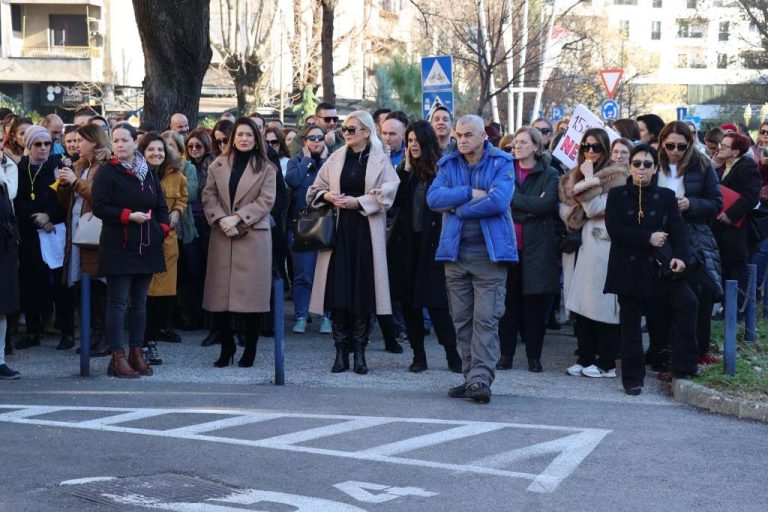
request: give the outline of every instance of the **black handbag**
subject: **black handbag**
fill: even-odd
[[[566,232],[562,233],[558,242],[558,248],[561,253],[572,254],[578,250],[582,242],[582,234],[581,229],[574,231],[567,230]]]
[[[293,231],[293,235],[292,250],[299,252],[311,252],[333,248],[335,243],[337,220],[337,212],[335,208],[331,207],[324,207],[319,209],[313,208],[306,208],[300,211],[292,227]]]

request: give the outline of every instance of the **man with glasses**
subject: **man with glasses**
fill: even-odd
[[[316,106],[315,116],[309,116],[314,118],[316,124],[321,127],[326,131],[325,140],[329,155],[344,145],[344,140],[339,127],[339,117],[335,105],[326,102],[322,102]],[[289,148],[289,152],[292,157],[297,155],[303,151],[304,144],[302,138],[297,135],[294,138]]]

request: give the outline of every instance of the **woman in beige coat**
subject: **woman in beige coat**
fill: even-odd
[[[371,329],[371,318],[374,313],[381,315],[391,314],[386,249],[386,211],[393,203],[399,183],[399,179],[381,145],[371,115],[364,111],[355,111],[348,116],[341,128],[346,144],[331,155],[319,171],[314,183],[307,191],[307,203],[313,207],[333,206],[339,211],[334,249],[319,252],[317,260],[309,311],[318,315],[331,310],[333,335],[337,355],[331,372],[337,373],[349,369],[349,346],[354,348],[354,372],[366,375],[365,349]]]
[[[211,225],[211,229],[203,303],[203,308],[212,313],[214,328],[221,334],[221,353],[214,366],[223,367],[232,364],[236,348],[232,326],[234,322],[245,343],[245,349],[238,366],[249,367],[254,364],[261,314],[270,311],[270,296],[272,276],[272,245],[269,214],[275,200],[277,169],[268,159],[263,139],[257,126],[250,118],[239,118],[235,124],[227,151],[210,164],[202,199],[206,218]]]

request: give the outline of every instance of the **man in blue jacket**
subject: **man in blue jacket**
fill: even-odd
[[[457,151],[446,155],[438,163],[438,173],[427,194],[427,201],[430,208],[444,213],[442,232],[436,255],[436,261],[445,261],[445,272],[452,316],[461,349],[465,382],[449,390],[449,396],[457,398],[469,398],[482,403],[489,403],[491,395],[490,388],[495,376],[495,367],[500,355],[498,331],[498,323],[505,310],[506,279],[507,265],[518,261],[517,247],[510,209],[514,188],[514,168],[511,156],[493,147],[486,139],[482,117],[468,115],[460,118],[456,126]]]

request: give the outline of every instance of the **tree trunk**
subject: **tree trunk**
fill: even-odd
[[[238,106],[238,111],[240,115],[248,115],[254,112],[260,106],[261,100],[259,96],[259,91],[264,74],[262,70],[258,56],[252,54],[250,59],[246,60],[241,60],[236,54],[228,65],[235,87]]]
[[[333,42],[334,20],[334,12],[336,4],[336,0],[320,0],[322,8],[322,27],[321,38],[322,60],[322,75],[323,101],[331,103],[335,103],[335,92],[333,62]]]
[[[177,112],[185,114],[192,126],[197,125],[200,95],[203,78],[208,68],[212,55],[209,36],[210,0],[165,0],[161,2],[150,0],[133,0],[134,13],[143,49],[145,65],[143,120],[152,122],[161,128],[167,126],[171,115]]]

